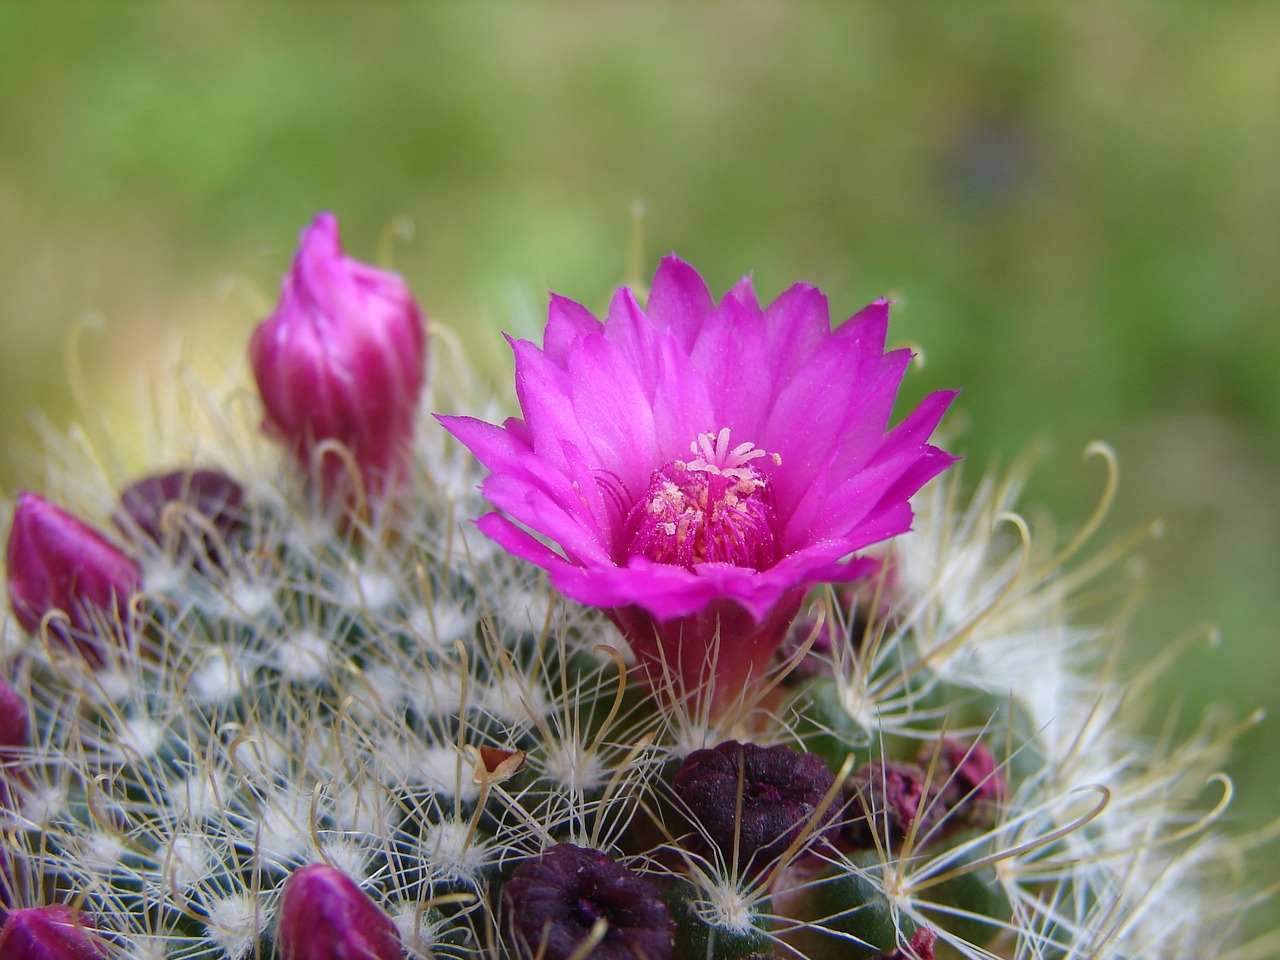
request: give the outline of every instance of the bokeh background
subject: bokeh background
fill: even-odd
[[[748,270],[768,297],[800,278],[820,285],[844,316],[877,295],[897,296],[894,336],[923,345],[928,361],[905,392],[963,386],[953,423],[971,475],[1049,440],[1030,492],[1071,527],[1086,516],[1101,489],[1101,469],[1079,457],[1088,440],[1107,439],[1121,457],[1122,492],[1103,533],[1117,536],[1155,516],[1166,520],[1166,536],[1142,549],[1151,582],[1129,657],[1138,664],[1205,619],[1221,627],[1221,645],[1195,644],[1162,685],[1150,732],[1169,714],[1186,731],[1209,703],[1225,703],[1240,717],[1267,706],[1274,716],[1243,736],[1234,766],[1240,826],[1256,828],[1280,812],[1280,181],[1280,4],[1229,2],[700,4],[558,3],[24,3],[0,3],[0,490],[40,481],[21,453],[38,446],[33,410],[62,425],[74,417],[64,353],[78,330],[83,371],[72,377],[99,413],[127,432],[135,385],[163,368],[172,335],[182,334],[190,361],[213,371],[237,366],[248,332],[270,304],[300,228],[322,207],[338,212],[351,254],[395,263],[433,315],[463,330],[499,378],[498,327],[532,334],[548,288],[599,307],[632,267],[632,208],[644,203],[643,272],[671,249],[698,265],[718,293]]]

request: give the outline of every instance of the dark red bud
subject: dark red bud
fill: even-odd
[[[907,945],[888,953],[877,954],[870,960],[934,960],[934,945],[937,939],[937,934],[931,929],[924,927],[919,927],[915,932]]]
[[[28,777],[21,752],[29,745],[29,714],[26,702],[9,684],[0,679],[0,810],[14,809],[15,803],[13,795],[14,783],[27,783]],[[0,867],[3,867],[3,856],[0,850]],[[4,901],[3,890],[0,890],[0,902]],[[0,876],[0,886],[4,882]]]
[[[933,779],[939,783],[943,792],[943,802],[951,810],[951,818],[964,823],[991,822],[1006,793],[1007,786],[1004,774],[993,755],[981,741],[967,742],[948,738],[922,749],[917,759],[921,766],[934,768]]]
[[[141,535],[159,547],[190,551],[194,546],[200,562],[206,557],[218,562],[224,559],[217,551],[232,542],[243,528],[243,489],[236,481],[221,472],[210,470],[179,470],[145,477],[121,492],[119,509],[115,518],[116,525],[128,536]]]
[[[736,842],[738,871],[765,869],[809,824],[836,779],[819,756],[801,753],[786,745],[767,747],[727,740],[714,748],[694,751],[686,757],[674,781],[675,794],[693,829],[686,843],[696,852],[710,844],[727,864],[732,862]],[[838,798],[825,811],[815,835],[840,809]]]
[[[605,921],[603,938],[588,955],[593,960],[673,960],[675,925],[656,885],[599,851],[563,842],[519,864],[502,892],[508,921],[518,954],[524,960],[566,960],[575,955],[600,920]]]

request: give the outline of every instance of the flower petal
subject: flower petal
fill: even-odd
[[[657,328],[672,332],[686,352],[691,351],[704,322],[714,309],[714,303],[704,281],[690,265],[672,255],[662,259],[648,297],[647,312],[650,320]]]

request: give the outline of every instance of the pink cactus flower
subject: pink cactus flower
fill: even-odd
[[[253,371],[266,411],[263,429],[291,447],[304,469],[317,470],[326,496],[349,492],[350,482],[342,456],[322,450],[323,463],[314,463],[319,445],[337,443],[347,448],[358,467],[366,492],[379,499],[403,481],[407,472],[420,394],[424,383],[426,344],[423,316],[402,278],[343,256],[335,216],[322,212],[302,234],[300,248],[284,281],[277,309],[254,330],[249,349]]]
[[[337,870],[324,864],[314,864],[295,871],[284,884],[278,932],[279,955],[284,960],[402,960],[404,953],[395,923],[349,878]]]
[[[825,297],[815,288],[797,284],[763,310],[745,278],[716,304],[696,270],[671,256],[658,269],[645,311],[626,287],[618,291],[602,324],[578,303],[552,296],[543,347],[513,339],[517,393],[524,416],[499,426],[464,417],[441,417],[443,424],[491,470],[482,492],[499,511],[479,519],[480,529],[510,552],[548,569],[553,585],[572,599],[605,609],[634,649],[641,677],[662,696],[722,712],[762,677],[810,585],[852,580],[874,570],[874,563],[850,559],[858,550],[910,529],[909,497],[955,459],[926,442],[955,394],[937,391],[887,434],[888,418],[911,353],[884,350],[890,304],[879,300],[833,331]]]
[[[63,614],[49,620],[49,634],[67,647],[77,650],[94,668],[105,663],[106,644],[126,645],[129,641],[129,599],[141,588],[141,569],[137,562],[84,522],[35,494],[23,493],[18,496],[7,546],[6,559],[10,606],[18,623],[30,634],[38,635],[43,618],[53,610]]]

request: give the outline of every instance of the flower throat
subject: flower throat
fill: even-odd
[[[767,457],[776,467],[782,460],[746,442],[730,448],[730,430],[726,426],[717,434],[703,433],[689,446],[694,459],[670,461],[653,472],[646,494],[630,508],[624,530],[629,555],[690,568],[699,563],[725,563],[762,570],[772,566],[776,559],[776,518],[768,476],[754,464]]]

